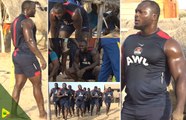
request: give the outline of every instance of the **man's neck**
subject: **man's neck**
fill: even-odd
[[[28,18],[29,18],[29,15],[25,12],[24,11],[20,14],[22,14]]]
[[[157,32],[158,30],[157,23],[156,25],[152,25],[148,27],[143,30],[141,30],[141,34],[145,36],[151,35]]]

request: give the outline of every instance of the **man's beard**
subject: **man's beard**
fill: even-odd
[[[134,24],[134,29],[141,30],[143,30],[145,26],[135,26]]]

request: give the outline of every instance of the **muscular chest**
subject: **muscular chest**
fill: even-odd
[[[148,39],[144,38],[131,39],[127,40],[125,45],[124,48],[124,53],[125,59],[127,66],[129,66],[135,64],[135,65],[138,64],[145,66],[154,65],[163,64],[161,63],[165,62],[165,57],[166,59],[163,48],[164,46],[164,41],[162,41],[155,37],[155,38]]]

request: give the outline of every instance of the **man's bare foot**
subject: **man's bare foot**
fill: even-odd
[[[45,111],[44,113],[39,115],[39,118],[42,119],[47,120],[47,113]]]

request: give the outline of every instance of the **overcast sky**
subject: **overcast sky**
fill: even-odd
[[[179,9],[186,9],[186,0],[178,0],[178,3]]]

